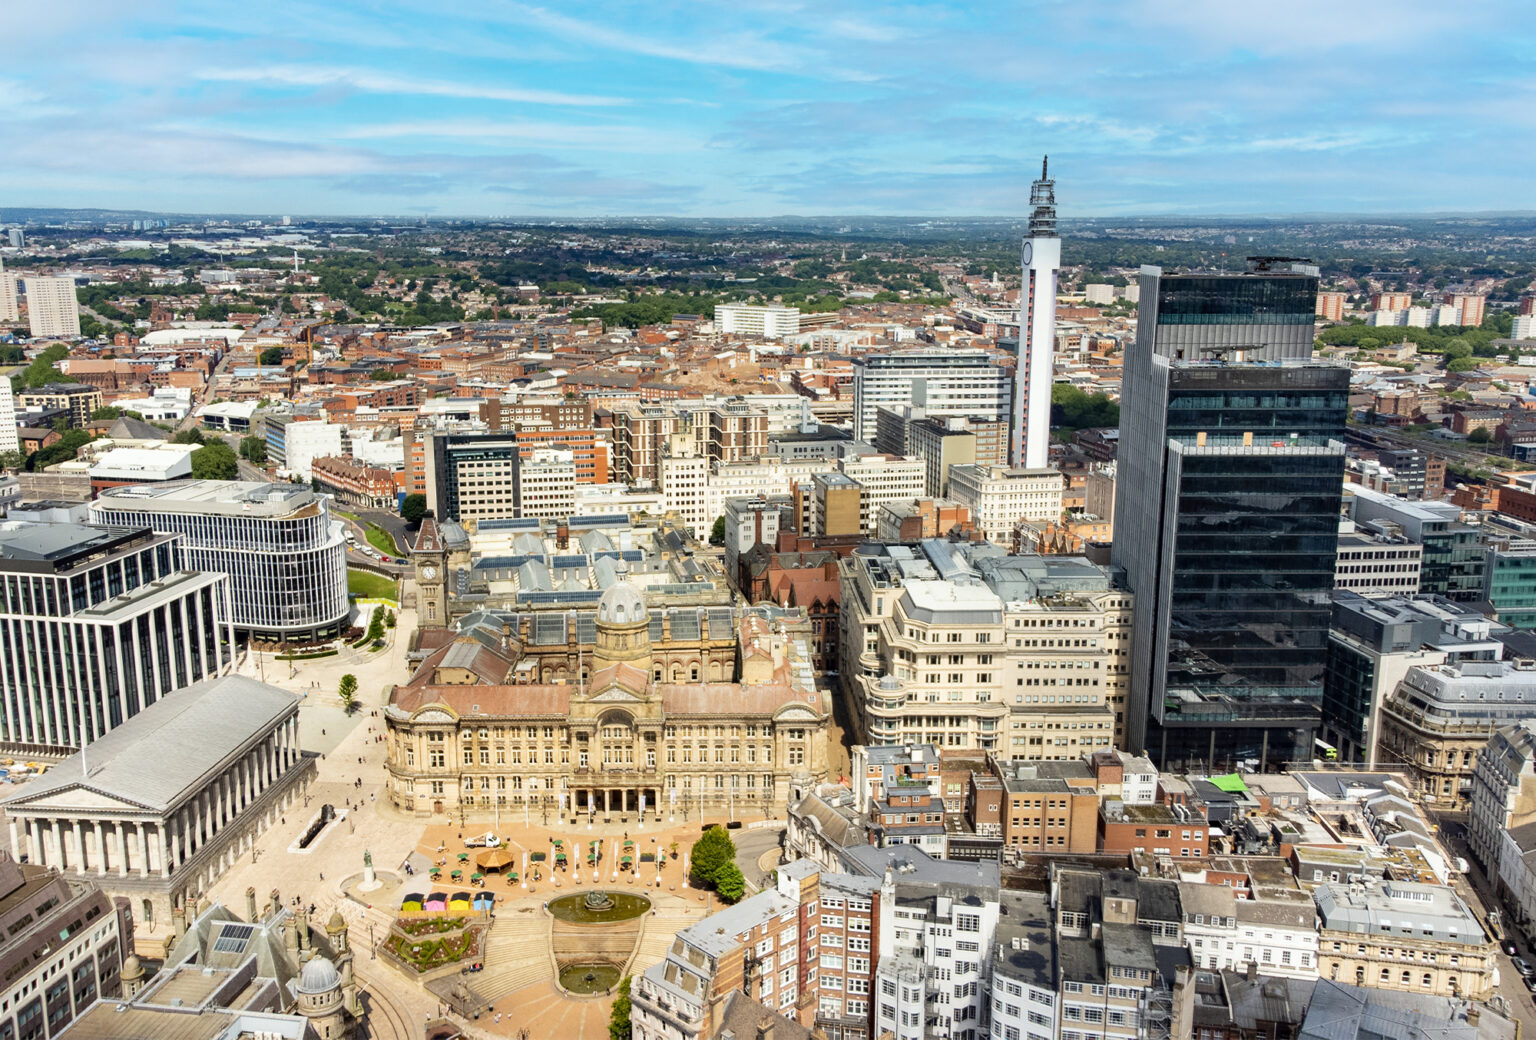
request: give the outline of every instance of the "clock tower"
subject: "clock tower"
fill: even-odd
[[[429,514],[423,518],[411,551],[417,587],[418,625],[425,628],[447,626],[449,619],[446,579],[448,553],[434,517]]]

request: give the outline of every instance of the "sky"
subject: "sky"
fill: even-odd
[[[299,3],[292,0],[50,0],[0,3],[0,205],[254,214],[457,216],[720,216],[830,215],[1021,216],[1046,152],[1064,216],[1536,211],[1536,24],[1527,0],[1282,0],[860,3],[818,0],[524,4],[486,0],[377,0],[365,3]]]

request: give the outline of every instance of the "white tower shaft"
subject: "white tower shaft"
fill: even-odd
[[[1051,392],[1054,376],[1054,359],[1057,280],[1061,256],[1061,244],[1056,232],[1054,185],[1043,162],[1041,178],[1032,184],[1030,234],[1023,244],[1019,342],[1014,391],[1014,403],[1010,457],[1012,466],[1032,469],[1047,468],[1049,460]]]

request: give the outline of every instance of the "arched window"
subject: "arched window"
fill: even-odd
[[[690,673],[689,677],[691,682],[697,682],[699,678],[699,665],[695,662],[690,668]]]

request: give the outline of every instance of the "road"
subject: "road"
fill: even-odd
[[[1518,940],[1519,930],[1513,926],[1514,914],[1495,896],[1486,874],[1472,856],[1465,837],[1465,813],[1431,811],[1430,815],[1439,823],[1441,841],[1450,852],[1467,860],[1470,869],[1466,875],[1456,875],[1453,883],[1457,892],[1480,919],[1487,922],[1490,911],[1497,910],[1501,916],[1504,934]],[[1497,959],[1499,974],[1498,995],[1508,1003],[1507,1013],[1518,1022],[1521,1036],[1532,1036],[1536,1025],[1536,998],[1524,984],[1509,955],[1501,947]],[[1532,948],[1523,942],[1518,942],[1520,953],[1527,961],[1532,960]]]
[[[768,871],[776,867],[782,841],[783,825],[779,824],[771,827],[744,828],[730,832],[737,849],[736,862],[748,884],[758,891],[766,886]]]

